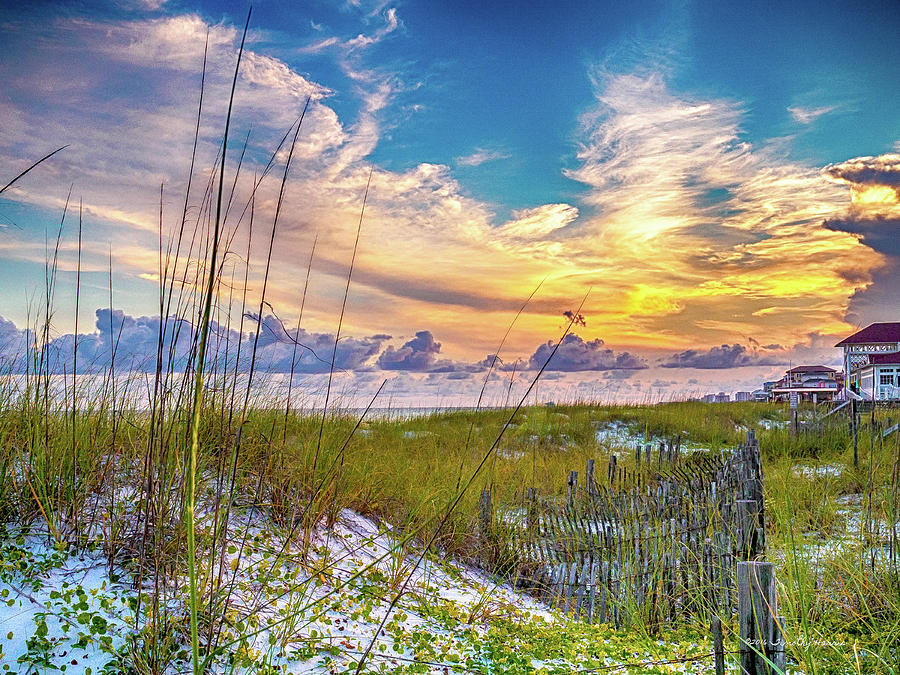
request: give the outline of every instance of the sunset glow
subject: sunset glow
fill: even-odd
[[[238,83],[225,172],[232,181],[245,138],[248,142],[227,223],[231,246],[222,269],[241,280],[250,219],[240,215],[278,142],[309,100],[279,220],[266,301],[288,327],[297,323],[310,249],[317,240],[303,316],[305,329],[331,335],[337,325],[366,184],[372,174],[342,333],[379,345],[358,370],[378,369],[378,354],[427,330],[436,345],[408,371],[477,373],[531,293],[538,289],[513,327],[502,354],[505,362],[526,364],[544,342],[557,339],[581,301],[585,325],[573,325],[589,361],[585,382],[621,375],[623,388],[656,378],[662,363],[682,350],[737,345],[749,356],[742,373],[712,373],[709,387],[747,387],[801,360],[831,363],[840,357],[830,346],[862,324],[900,319],[896,293],[900,213],[896,118],[897,40],[858,41],[850,59],[824,47],[847,26],[839,11],[824,10],[816,29],[805,23],[815,6],[774,9],[797,31],[771,36],[762,17],[748,17],[747,38],[733,36],[717,3],[654,3],[655,11],[600,10],[590,3],[563,3],[556,17],[417,2],[393,5],[379,1],[259,8],[254,15]],[[4,268],[0,313],[10,337],[25,327],[71,184],[72,194],[63,229],[54,328],[60,336],[73,330],[76,206],[83,201],[82,298],[78,329],[94,330],[96,309],[108,307],[111,258],[115,308],[135,317],[158,314],[160,205],[165,238],[176,234],[188,178],[205,40],[209,35],[206,84],[188,221],[203,212],[204,190],[216,173],[219,138],[245,8],[230,3],[101,3],[95,9],[74,10],[52,4],[3,10],[0,25],[7,51],[1,71],[0,184],[55,147],[69,146],[0,197],[0,251]],[[278,196],[284,149],[254,196],[258,227],[251,246],[250,294],[261,293],[268,234]],[[899,14],[858,11],[852,30],[896,36]],[[745,44],[761,34],[790,57],[778,64]],[[692,388],[690,369],[669,368],[672,394]],[[731,67],[743,58],[743,76]]]

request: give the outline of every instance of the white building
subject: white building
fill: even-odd
[[[842,388],[843,374],[830,367],[822,365],[801,365],[788,370],[783,378],[773,384],[771,392],[774,401],[788,401],[794,393],[802,400],[820,402],[834,399]]]
[[[848,388],[860,397],[869,400],[900,400],[900,322],[874,323],[836,344],[844,350],[845,371],[849,373]]]

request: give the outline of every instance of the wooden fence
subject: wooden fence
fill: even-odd
[[[652,622],[670,621],[681,615],[725,616],[738,609],[736,562],[760,558],[766,549],[759,444],[751,430],[743,447],[715,455],[708,453],[681,454],[678,442],[660,445],[655,454],[649,446],[637,451],[631,472],[618,465],[615,455],[610,458],[605,485],[595,481],[593,459],[587,463],[584,482],[579,484],[577,471],[568,474],[568,500],[542,499],[532,487],[527,490],[523,504],[492,510],[488,490],[482,496],[482,527],[486,551],[502,544],[508,568],[518,587],[525,588],[566,613],[589,622],[610,622],[625,626],[637,615]],[[500,557],[493,549],[494,563]]]

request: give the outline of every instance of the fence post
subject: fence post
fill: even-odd
[[[747,441],[742,454],[744,475],[743,480],[743,491],[746,499],[753,503],[746,503],[743,511],[739,500],[737,504],[739,518],[744,517],[740,521],[745,537],[742,543],[744,549],[750,559],[765,553],[766,543],[763,485],[763,479],[759,446],[754,430],[749,430],[747,436]]]
[[[785,617],[779,616],[776,621],[773,621],[773,632],[771,638],[774,650],[774,655],[772,660],[775,666],[779,671],[784,672],[785,668],[786,654],[786,643],[784,631],[785,621]]]
[[[714,656],[715,668],[716,675],[725,675],[724,650],[723,636],[721,620],[718,616],[713,615],[712,620],[712,636]]]
[[[858,428],[856,399],[851,399],[850,411],[851,417],[851,427],[853,447],[853,462],[854,468],[858,467],[858,436],[857,434]]]
[[[617,460],[616,455],[610,455],[609,460],[608,481],[611,486],[614,482],[616,477],[616,468]]]
[[[595,459],[587,459],[585,479],[586,483],[586,487],[588,494],[593,495],[594,493],[594,473]]]
[[[568,504],[570,508],[574,507],[577,496],[578,476],[578,472],[573,470],[569,472],[568,485]]]
[[[752,560],[765,553],[765,543],[760,531],[762,527],[758,501],[749,499],[735,501],[738,524],[738,531],[740,539],[740,548],[741,556],[748,560]]]
[[[738,608],[741,672],[745,675],[771,675],[774,671],[768,666],[767,659],[775,663],[776,655],[776,646],[773,639],[779,629],[775,624],[774,617],[776,610],[774,564],[765,562],[745,561],[737,563]]]

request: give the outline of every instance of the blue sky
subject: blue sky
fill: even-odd
[[[660,373],[683,383],[697,374],[671,365],[688,349],[702,352],[711,372],[739,366],[746,385],[801,359],[832,360],[830,346],[858,324],[897,318],[898,253],[891,245],[899,224],[900,10],[896,3],[566,2],[553,4],[357,0],[352,2],[257,3],[238,91],[234,139],[251,132],[244,178],[262,165],[309,95],[312,99],[278,237],[269,300],[289,324],[299,314],[299,283],[313,239],[319,237],[305,322],[317,336],[333,332],[367,174],[374,177],[349,306],[347,331],[368,344],[411,350],[417,372],[477,363],[492,351],[523,300],[546,278],[509,338],[507,359],[527,364],[589,290],[579,343],[569,344],[573,364],[586,364],[584,378],[607,376],[639,357],[648,367],[623,373],[633,382]],[[94,326],[94,310],[109,306],[108,265],[112,258],[115,307],[136,318],[154,311],[159,184],[164,184],[165,230],[171,232],[186,185],[204,35],[211,30],[210,64],[197,176],[213,166],[229,78],[247,4],[137,0],[123,2],[37,3],[0,9],[0,36],[7,48],[0,62],[0,175],[11,177],[35,158],[65,143],[71,147],[21,181],[0,200],[0,315],[22,329],[41,289],[46,239],[55,235],[68,189],[86,205],[82,326]],[[64,229],[57,303],[71,305],[74,283],[73,215],[70,210]],[[257,293],[265,249],[256,241],[250,278]],[[71,311],[60,311],[54,327],[61,336],[74,328]],[[274,187],[260,192],[261,209],[270,208]],[[236,250],[247,235],[236,220]],[[365,367],[386,363],[373,354]]]

